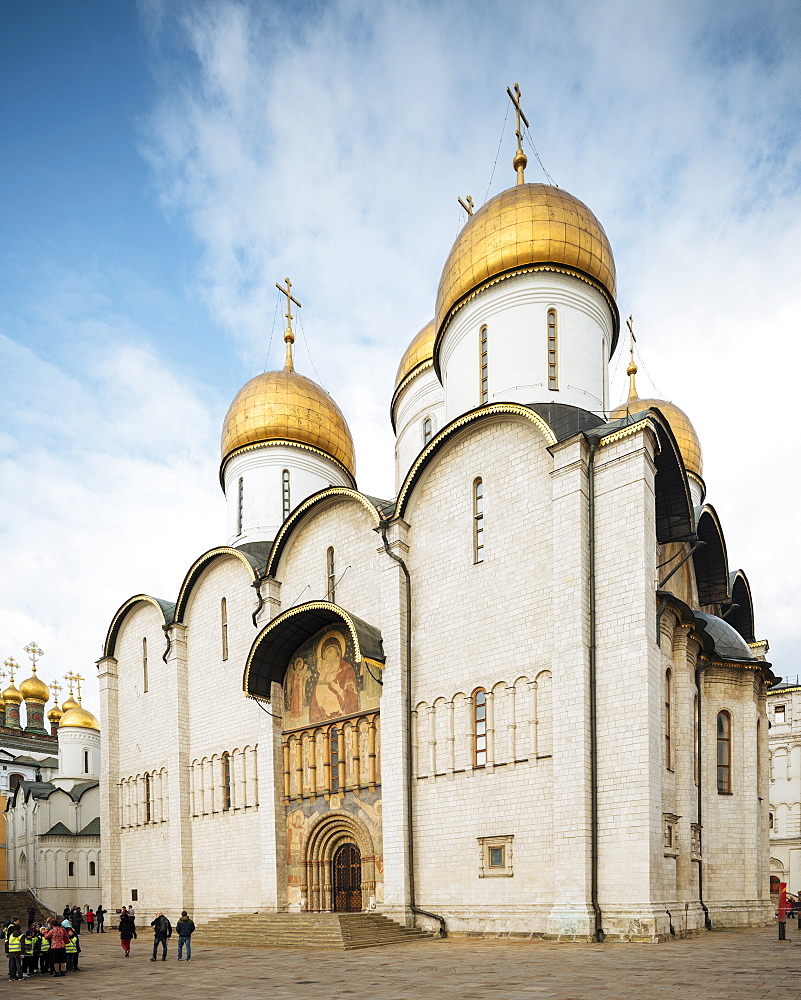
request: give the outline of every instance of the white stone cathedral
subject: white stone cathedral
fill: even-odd
[[[687,416],[670,402],[637,397],[632,356],[629,400],[610,412],[607,369],[620,335],[614,260],[604,229],[585,204],[558,187],[524,182],[525,156],[517,148],[517,182],[470,215],[444,265],[432,321],[412,341],[399,366],[390,412],[396,435],[396,498],[382,501],[358,491],[352,439],[341,409],[321,387],[294,370],[289,286],[286,366],[250,379],[229,408],[223,429],[220,480],[228,505],[227,539],[195,560],[174,602],[135,595],[114,614],[99,663],[104,747],[101,792],[104,905],[111,910],[134,900],[140,912],[192,910],[197,922],[223,914],[281,911],[372,910],[426,929],[571,939],[659,940],[713,926],[760,924],[770,917],[766,689],[775,679],[755,636],[749,584],[742,571],[731,572],[719,518],[706,499],[700,444]]]

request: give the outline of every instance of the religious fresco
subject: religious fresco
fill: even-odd
[[[378,709],[381,689],[365,663],[356,662],[352,639],[345,629],[335,627],[326,629],[304,642],[292,656],[284,681],[284,729],[288,730],[327,722],[331,720]]]

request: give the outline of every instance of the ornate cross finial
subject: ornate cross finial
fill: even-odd
[[[630,381],[628,402],[635,401],[638,397],[635,381],[635,378],[638,368],[634,360],[634,346],[636,342],[636,338],[634,332],[633,316],[631,314],[627,320],[627,325],[629,332],[630,361],[626,371]]]
[[[32,672],[36,674],[36,663],[44,654],[43,650],[33,641],[23,648],[29,655],[32,665]]]
[[[19,665],[16,662],[13,657],[9,656],[4,662],[4,666],[6,667],[9,672],[10,681],[13,686],[14,680],[14,673],[19,669]]]
[[[513,161],[513,165],[517,174],[517,184],[521,185],[525,183],[524,172],[527,162],[527,158],[522,149],[522,140],[521,119],[527,129],[530,127],[525,115],[522,110],[520,102],[521,92],[517,82],[514,86],[514,94],[507,86],[507,93],[515,108],[516,116],[516,135],[518,143],[518,147]]]
[[[73,694],[73,688],[75,680],[75,675],[71,672],[64,675],[64,679],[67,683],[69,691],[69,695],[72,696]]]
[[[72,676],[77,688],[77,699],[80,705],[81,701],[81,682],[85,679],[79,674],[73,674]]]
[[[58,705],[59,697],[62,687],[57,681],[53,681],[49,686],[54,701],[56,705]]]
[[[474,211],[474,203],[472,198],[469,194],[464,201],[461,197],[458,198],[458,202],[468,215],[468,216],[472,216]]]
[[[294,371],[292,351],[292,345],[295,339],[292,327],[292,320],[293,318],[291,308],[292,302],[300,309],[302,304],[292,296],[291,291],[292,284],[288,276],[285,280],[286,284],[285,288],[276,283],[276,288],[287,297],[287,311],[285,314],[287,321],[287,327],[284,334],[284,339],[287,345],[286,352],[285,371]]]

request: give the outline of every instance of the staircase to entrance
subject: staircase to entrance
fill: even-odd
[[[192,939],[200,945],[209,945],[233,947],[267,947],[309,949],[348,950],[397,944],[429,938],[429,935],[418,929],[404,927],[381,914],[336,912],[332,913],[292,913],[240,914],[214,920],[198,927]]]
[[[28,890],[21,891],[0,891],[0,920],[4,924],[14,917],[18,918],[22,927],[27,929],[28,923],[28,908],[33,908],[36,913],[34,920],[42,924],[50,917],[54,915],[54,911],[44,908]]]

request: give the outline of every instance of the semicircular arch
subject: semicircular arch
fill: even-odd
[[[228,546],[219,546],[208,551],[199,557],[188,571],[181,586],[172,621],[176,623],[183,623],[190,598],[193,590],[205,571],[215,560],[222,558],[233,558],[241,562],[254,584],[260,577],[257,558],[234,547]]]
[[[173,618],[175,607],[173,603],[144,594],[139,594],[130,598],[122,604],[113,617],[106,635],[103,648],[103,656],[111,658],[115,656],[118,637],[125,620],[139,605],[150,604],[158,610],[162,618],[163,625],[169,624]]]

